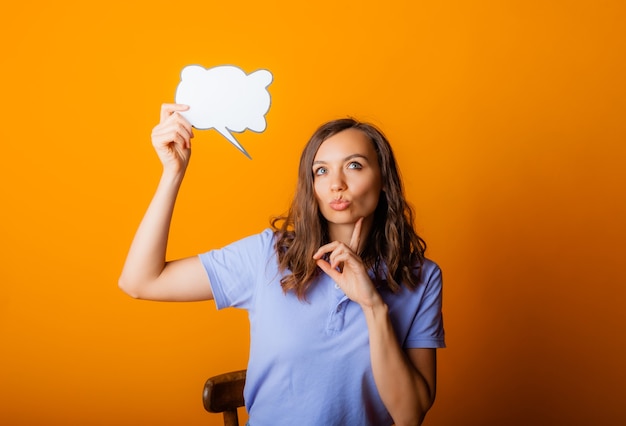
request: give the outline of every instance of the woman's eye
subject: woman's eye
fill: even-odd
[[[348,168],[351,169],[362,169],[362,165],[360,163],[356,162],[351,162],[348,164]]]
[[[325,174],[327,170],[325,167],[320,167],[316,169],[315,169],[314,173],[317,177],[318,176]]]

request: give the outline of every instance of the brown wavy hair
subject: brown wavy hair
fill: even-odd
[[[319,127],[305,146],[300,158],[297,187],[294,199],[286,215],[275,217],[270,222],[276,236],[275,247],[281,272],[290,271],[280,280],[284,292],[294,291],[299,299],[304,300],[308,289],[321,271],[312,257],[319,247],[330,242],[327,223],[319,209],[314,190],[312,165],[318,149],[326,139],[346,129],[357,129],[363,132],[371,141],[377,154],[381,175],[382,187],[371,230],[363,245],[364,249],[360,254],[366,268],[374,271],[376,285],[383,286],[396,293],[402,285],[413,290],[418,284],[426,248],[424,240],[414,231],[413,220],[414,212],[405,199],[403,185],[392,149],[385,135],[374,125],[347,118],[331,121]]]

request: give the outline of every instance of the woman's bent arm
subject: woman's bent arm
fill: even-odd
[[[413,425],[420,425],[435,399],[436,383],[436,349],[408,349],[406,354],[400,346],[388,315],[388,308],[381,299],[371,306],[363,308],[369,330],[370,342],[370,353],[374,378],[381,398],[391,415],[396,426]]]
[[[161,121],[154,129],[152,135],[153,145],[163,165],[163,173],[155,194],[133,239],[119,282],[120,288],[133,297],[152,300],[177,301],[212,300],[212,294],[208,278],[198,258],[192,257],[170,262],[165,261],[169,231],[175,203],[189,160],[191,152],[190,140],[193,135],[190,124],[176,112],[186,110],[186,106],[171,104],[164,104],[161,111]]]
[[[416,426],[421,424],[427,412],[434,402],[436,381],[436,349],[409,349],[405,353],[399,343],[388,314],[388,308],[369,277],[359,256],[355,254],[359,250],[363,220],[359,219],[354,226],[350,241],[347,245],[337,241],[322,246],[314,255],[319,267],[339,285],[347,296],[362,307],[368,328],[370,344],[370,355],[374,379],[382,400],[397,426]],[[329,262],[324,259],[324,254],[329,254]]]

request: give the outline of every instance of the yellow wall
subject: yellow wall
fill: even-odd
[[[10,425],[218,425],[220,418],[203,412],[200,395],[206,376],[245,365],[248,333],[245,313],[233,311],[216,312],[212,303],[169,304],[135,301],[118,291],[116,283],[129,242],[158,180],[160,167],[148,140],[161,102],[172,101],[181,69],[187,64],[235,64],[249,72],[266,67],[274,74],[267,132],[237,136],[254,160],[249,161],[214,131],[197,132],[191,166],[177,207],[170,250],[173,257],[209,250],[265,227],[270,217],[285,210],[294,186],[297,159],[303,143],[318,124],[333,117],[351,115],[380,124],[393,142],[429,253],[444,268],[447,349],[440,351],[439,395],[427,425],[619,425],[626,423],[622,394],[626,386],[625,250],[626,120],[624,1],[341,1],[291,2],[267,1],[91,2],[62,0],[58,2],[13,2],[0,16],[1,59],[0,240],[0,423]]]

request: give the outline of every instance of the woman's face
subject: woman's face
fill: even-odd
[[[382,186],[380,169],[377,155],[372,143],[366,134],[359,130],[350,128],[340,132],[330,137],[321,144],[314,158],[312,167],[314,179],[314,190],[316,199],[323,217],[328,221],[330,235],[332,239],[337,239],[339,229],[348,225],[350,232],[358,218],[364,217],[363,230],[365,235],[369,232],[373,219],[373,215],[377,207]]]

